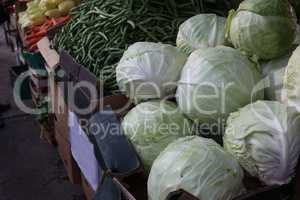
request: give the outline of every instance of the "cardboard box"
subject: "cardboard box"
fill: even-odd
[[[59,62],[59,55],[55,50],[51,48],[51,45],[49,40],[48,37],[43,37],[37,44],[38,48],[46,63],[48,68],[51,70],[55,70]]]
[[[39,101],[44,100],[48,97],[48,93],[47,88],[43,91],[38,91],[37,89],[31,81],[30,80],[29,85],[30,89],[32,98],[34,98],[34,99]]]
[[[268,199],[277,200],[281,200],[281,197],[285,194],[292,194],[295,183],[299,186],[300,180],[298,175],[297,178],[288,185],[278,186],[266,186],[261,184],[258,179],[249,177],[245,177],[244,182],[247,189],[247,193],[240,196],[233,200],[263,200]],[[122,190],[123,194],[127,199],[138,200],[147,198],[147,179],[143,171],[133,170],[132,172],[122,174],[118,173],[110,173],[111,176],[119,180],[119,185]],[[204,199],[200,199],[185,191],[181,189],[170,194],[168,200],[206,200]],[[99,101],[107,105],[114,105],[122,100],[117,97],[105,97]],[[118,146],[118,142],[115,141],[113,146],[112,144],[110,148],[114,149]],[[298,189],[294,189],[296,197],[292,200],[299,200],[300,197],[296,194]],[[96,146],[95,144],[95,148],[99,148],[101,153],[101,146]],[[299,165],[297,174],[300,174],[300,165]],[[106,152],[111,150],[105,149]],[[113,160],[115,158],[109,158]],[[104,158],[103,153],[102,156]]]
[[[39,77],[34,74],[30,74],[30,77],[32,82],[35,86],[37,88],[48,88],[48,84],[49,80],[48,81],[48,76],[44,77]]]
[[[58,119],[55,114],[54,124],[55,128],[55,135],[59,134],[60,136],[61,137],[68,142],[69,142],[69,128],[67,122],[65,123],[63,123],[60,121]]]
[[[44,140],[49,143],[49,144],[53,146],[57,146],[57,143],[55,137],[55,131],[51,125],[49,126],[51,127],[46,127],[42,125],[40,125],[41,131],[40,135],[40,139]]]
[[[123,174],[117,173],[119,174],[109,173],[114,178],[120,180],[119,183],[125,198],[135,200],[145,199],[147,195],[146,191],[139,189],[142,188],[146,188],[147,184],[144,174],[137,170],[131,171],[133,172]],[[298,177],[292,183],[287,186],[278,186],[270,187],[261,185],[256,183],[251,184],[250,190],[245,194],[235,199],[236,200],[261,200],[268,199],[279,200],[280,196],[285,190],[289,190],[294,187],[295,196],[293,200],[300,200],[299,193],[295,192],[298,188],[300,181],[299,175]],[[93,84],[98,88],[99,82],[85,69],[82,70],[83,66],[79,65],[66,51],[60,51],[60,64],[66,72],[68,78],[67,79],[72,81],[77,82],[81,80],[85,80]],[[169,200],[173,199],[182,200],[201,200],[188,193],[183,190],[179,189],[170,195]],[[80,104],[84,105],[93,100],[90,100],[88,94],[84,90],[81,92],[86,94],[77,95],[75,101]],[[88,199],[92,199],[95,194],[91,192],[91,188],[84,177],[80,177],[83,179],[82,183]],[[100,98],[102,103],[105,102],[105,105],[113,107],[118,100],[117,98],[108,97],[112,99],[110,100],[106,97],[102,98],[103,93],[100,93],[99,100]],[[88,118],[96,111],[92,111],[90,115],[83,116],[77,115],[80,117]],[[115,113],[121,118],[126,112],[124,113]],[[300,168],[296,174],[298,175],[300,174]],[[102,153],[98,150],[99,152],[98,156]],[[99,108],[98,111],[102,111]]]
[[[89,184],[83,174],[81,174],[82,187],[85,194],[87,200],[93,200],[94,196],[95,196],[95,192]]]
[[[94,146],[92,142],[89,139],[86,133],[80,124],[78,118],[73,111],[69,111],[69,118],[70,138],[71,152],[73,157],[77,164],[80,169],[81,172],[84,176],[91,187],[95,190],[99,187],[99,183],[101,179],[102,171],[100,167],[97,159],[95,155]]]
[[[77,82],[79,78],[80,69],[82,66],[75,61],[75,59],[70,56],[66,51],[62,50],[59,53],[59,65],[65,72],[68,80],[73,80],[71,81]]]
[[[65,101],[63,91],[62,92],[63,88],[62,89],[59,85],[55,84],[54,93],[52,96],[52,105],[54,113],[55,118],[54,123],[56,131],[56,134],[61,134],[61,135],[65,140],[69,141],[69,136],[68,117],[68,107]]]
[[[81,179],[80,170],[73,158],[71,152],[71,148],[70,143],[61,136],[61,134],[55,134],[55,136],[57,143],[57,148],[60,156],[63,162],[67,172],[70,182],[74,184],[81,184]],[[56,131],[58,131],[57,128]]]

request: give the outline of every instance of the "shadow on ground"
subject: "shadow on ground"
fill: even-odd
[[[8,72],[10,66],[15,65],[15,54],[11,52],[10,48],[5,45],[4,38],[4,34],[0,26],[0,101],[9,100],[11,105],[12,109],[0,117],[5,119],[5,128],[0,129],[0,200],[83,200],[84,196],[80,186],[73,185],[69,182],[63,165],[59,157],[56,149],[48,144],[40,140],[39,136],[40,130],[33,116],[24,116],[13,103],[12,94]]]

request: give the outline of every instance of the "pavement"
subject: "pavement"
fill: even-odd
[[[71,184],[68,179],[67,174],[55,148],[40,139],[40,129],[34,117],[21,112],[15,104],[12,97],[12,87],[10,86],[9,71],[9,67],[16,65],[16,56],[11,51],[10,47],[6,46],[2,27],[0,27],[0,102],[6,101],[10,102],[11,108],[8,112],[4,113],[0,116],[5,122],[5,127],[0,130],[0,200],[85,200],[81,186]]]

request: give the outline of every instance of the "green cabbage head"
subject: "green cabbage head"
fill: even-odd
[[[283,82],[283,86],[282,101],[286,103],[290,106],[296,107],[299,113],[300,111],[300,45],[293,53],[290,59],[289,60],[287,68],[286,68]]]
[[[288,0],[244,0],[240,5],[237,11],[231,11],[227,23],[227,38],[236,47],[250,55],[254,55],[259,58],[265,60],[272,59],[285,54],[291,47],[294,41],[296,34],[296,16],[293,9]]]
[[[188,54],[192,53],[195,50],[208,47],[214,47],[218,45],[225,45],[225,23],[226,19],[224,17],[220,17],[215,14],[199,14],[187,20],[182,24],[180,25],[176,43],[178,48],[179,48],[184,52]]]
[[[228,119],[226,131],[224,137],[224,148],[235,157],[244,168],[247,171],[253,176],[257,177],[267,185],[280,185],[289,183],[295,174],[295,170],[298,160],[300,152],[300,115],[293,107],[289,107],[276,101],[259,101],[248,105],[238,111],[239,112],[232,113]]]
[[[147,171],[150,171],[150,169],[154,160],[158,155],[167,145],[176,139],[187,135],[191,135],[191,130],[192,132],[190,121],[180,112],[175,103],[168,101],[160,101],[156,100],[139,104],[131,110],[128,113],[123,120],[122,125],[124,133],[131,142],[139,156]]]
[[[283,85],[283,82],[284,76],[288,62],[292,54],[292,50],[286,54],[285,55],[269,61],[261,62],[260,65],[262,69],[263,74],[265,83],[265,91],[264,89],[265,95],[265,99],[268,100],[272,100],[281,101]]]
[[[231,200],[240,194],[244,191],[243,181],[243,171],[236,160],[219,145],[211,139],[202,138],[197,136],[190,136],[188,137],[181,138],[170,144],[158,157],[155,161],[151,170],[148,181],[148,192],[149,200],[166,200],[169,194],[178,190],[182,189],[200,199],[207,200]]]
[[[263,99],[263,91],[261,90],[256,91],[255,88],[257,83],[261,80],[262,76],[258,70],[257,65],[252,62],[245,56],[241,54],[238,50],[229,47],[219,46],[217,47],[198,50],[194,51],[189,57],[187,62],[184,67],[178,85],[176,96],[179,107],[188,117],[197,123],[210,123],[226,119],[230,113],[236,111],[240,108],[258,99]]]
[[[163,98],[170,95],[174,95],[176,88],[176,84],[180,76],[181,71],[186,61],[187,56],[177,48],[173,46],[165,44],[148,42],[137,42],[129,47],[124,53],[116,69],[116,76],[119,87],[128,97],[136,102],[139,102],[151,99]]]

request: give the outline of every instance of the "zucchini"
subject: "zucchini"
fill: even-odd
[[[50,9],[52,10],[48,10],[45,14],[47,16],[51,18],[56,18],[62,16],[62,13],[58,10],[60,9]]]
[[[75,2],[71,0],[66,0],[64,1],[58,5],[58,8],[60,12],[64,15],[65,15],[69,14],[70,10],[74,7],[75,7]]]

